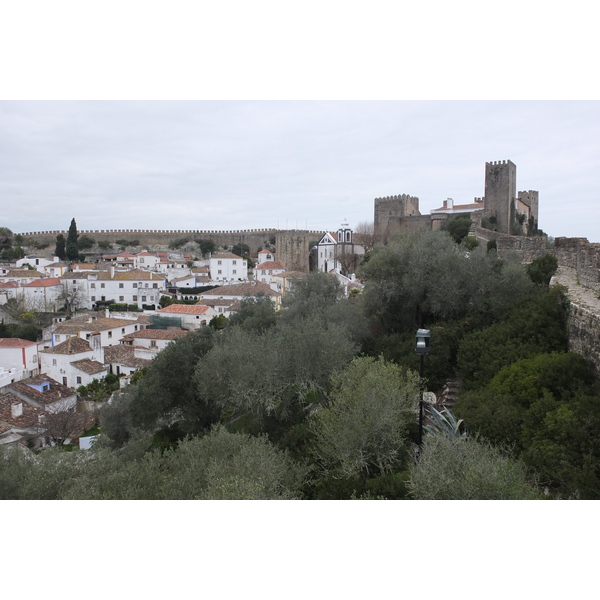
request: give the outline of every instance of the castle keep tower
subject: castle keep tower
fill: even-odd
[[[486,162],[485,167],[485,197],[484,218],[495,220],[497,232],[511,234],[511,223],[514,215],[516,194],[516,165],[509,160],[502,161]]]
[[[403,219],[409,217],[420,216],[419,207],[419,198],[404,194],[400,195],[377,198],[374,201],[374,230],[375,236],[379,239],[386,237],[401,225]]]

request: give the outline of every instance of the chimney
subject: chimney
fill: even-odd
[[[453,209],[453,200],[452,198],[448,198],[446,202],[447,204],[446,208],[447,207],[449,209]]]
[[[16,403],[11,405],[11,412],[12,418],[17,418],[22,416],[23,412],[23,405],[21,401],[20,403]]]

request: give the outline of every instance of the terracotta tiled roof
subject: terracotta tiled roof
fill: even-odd
[[[12,281],[8,282],[0,282],[0,287],[7,288],[18,288],[19,286],[20,285],[16,282]]]
[[[0,338],[0,348],[24,348],[34,346],[38,343],[18,338]]]
[[[217,306],[230,306],[237,301],[233,299],[211,298],[203,298],[198,304],[212,307]]]
[[[74,361],[70,363],[76,368],[90,375],[99,373],[106,372],[106,368],[105,365],[97,361],[94,361],[90,359],[84,359],[80,360]]]
[[[115,272],[114,276],[114,280],[137,280],[144,281],[142,280],[163,281],[166,279],[166,276],[162,274],[158,274],[153,272],[136,269],[127,271]]]
[[[262,263],[255,266],[255,271],[260,270],[274,270],[285,271],[285,266],[283,262],[275,260],[277,261],[266,261]]]
[[[73,390],[59,383],[46,375],[39,375],[13,383],[6,387],[18,396],[22,395],[35,401],[45,404],[50,404],[65,398],[72,397],[74,394]],[[40,385],[46,382],[50,382],[50,389],[44,392],[41,392],[31,387],[28,384]]]
[[[87,280],[90,273],[87,271],[79,271],[77,272],[73,271],[69,271],[61,276],[61,281],[64,281],[76,279]]]
[[[149,365],[152,361],[151,359],[146,359],[135,357],[135,350],[139,347],[121,344],[119,345],[111,346],[104,349],[104,361],[106,365],[117,363],[121,364],[124,366],[134,368],[142,368]]]
[[[123,337],[123,341],[126,341],[138,339],[156,339],[169,340],[184,336],[189,332],[181,329],[170,329],[166,330],[154,329],[145,329],[127,335]]]
[[[2,277],[8,277],[29,278],[42,278],[44,274],[34,270],[30,270],[24,269],[26,270],[14,269],[16,270],[11,270],[5,275]]]
[[[184,314],[195,315],[201,315],[206,313],[209,307],[206,305],[196,304],[192,305],[182,304],[174,304],[158,310],[155,312],[162,313]]]
[[[470,204],[466,204],[460,205],[454,204],[452,208],[448,207],[441,207],[433,210],[430,212],[442,211],[449,212],[461,210],[476,210],[484,208],[483,203],[472,203]]]
[[[42,278],[44,279],[39,279],[23,285],[23,287],[49,287],[59,285],[62,283],[60,278]]]
[[[59,324],[54,331],[55,334],[77,334],[81,331],[92,332],[98,332],[121,328],[138,323],[137,320],[130,320],[114,318],[99,318],[89,323],[83,322],[73,323],[67,322]]]
[[[238,259],[243,260],[243,258],[230,252],[222,252],[214,254],[213,254],[211,258],[216,259]]]
[[[88,342],[77,336],[67,338],[67,340],[51,348],[42,351],[43,353],[56,354],[64,354],[69,355],[92,351],[92,348]]]
[[[0,396],[0,421],[5,423],[12,427],[21,428],[26,428],[38,425],[39,421],[39,415],[45,413],[42,408],[29,404],[18,397],[11,393]],[[12,406],[22,404],[22,415],[18,417],[12,417]]]
[[[202,293],[203,298],[207,297],[210,298],[224,296],[255,296],[261,294],[268,296],[278,296],[282,295],[278,292],[273,291],[269,285],[261,282],[249,282],[247,283],[243,283],[224,286],[220,286],[214,289]]]

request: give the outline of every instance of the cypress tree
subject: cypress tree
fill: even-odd
[[[78,235],[75,219],[73,218],[71,222],[66,243],[66,255],[67,259],[72,261],[77,260],[79,256],[78,241],[79,233]]]
[[[56,243],[55,254],[61,261],[65,260],[66,256],[66,240],[62,234],[58,234],[56,239]]]

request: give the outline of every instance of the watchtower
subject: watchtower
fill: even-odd
[[[486,162],[485,167],[485,189],[484,218],[495,221],[495,228],[502,233],[510,234],[516,196],[516,165],[509,160]]]

